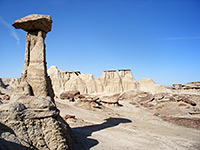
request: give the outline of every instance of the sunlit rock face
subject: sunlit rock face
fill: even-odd
[[[77,90],[81,92],[81,94],[85,94],[102,93],[111,94],[118,93],[130,90],[137,90],[138,84],[138,82],[134,79],[132,75],[131,70],[118,70],[120,71],[112,70],[108,70],[103,72],[101,77],[95,79],[93,75],[89,74],[81,74],[80,72],[74,71],[62,71],[55,66],[53,66],[48,69],[48,73],[50,76],[52,83],[54,91],[57,95],[58,95],[64,91],[72,91]]]
[[[141,79],[139,82],[138,80],[139,84],[139,91],[149,92],[154,94],[157,93],[165,93],[167,92],[166,88],[162,85],[159,85],[155,84],[155,83],[152,79],[145,78]]]

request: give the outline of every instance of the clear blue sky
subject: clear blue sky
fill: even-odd
[[[192,81],[200,81],[200,0],[72,0],[36,0],[32,1],[24,0],[0,0],[0,77],[20,77],[22,70],[23,70],[26,35],[26,31],[14,29],[11,25],[15,20],[30,14],[46,14],[51,15],[53,22],[52,31],[47,34],[46,42],[47,58],[47,64],[48,68],[53,65],[55,65],[62,70],[79,70],[85,74],[94,74],[95,78],[101,76],[103,70],[114,69],[131,69],[134,77],[137,81],[143,78],[151,78],[158,84],[170,85],[174,83],[186,83]]]

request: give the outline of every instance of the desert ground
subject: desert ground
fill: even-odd
[[[78,107],[76,103],[67,101],[67,100],[56,99],[56,104],[60,111],[61,116],[71,115],[76,117],[67,119],[67,122],[70,126],[77,143],[74,149],[80,149],[103,150],[101,149],[120,150],[124,149],[131,150],[157,149],[159,150],[164,149],[191,150],[195,150],[200,149],[200,131],[195,129],[188,128],[175,125],[164,121],[151,112],[144,108],[131,105],[126,101],[120,101],[121,107],[112,106],[114,107],[105,107],[102,109],[92,109],[86,106]]]

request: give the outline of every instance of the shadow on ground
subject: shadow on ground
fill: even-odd
[[[93,147],[97,145],[99,143],[97,139],[93,139],[88,137],[91,136],[93,132],[95,132],[108,128],[114,127],[120,124],[121,123],[131,123],[132,121],[128,119],[122,118],[109,118],[104,120],[106,121],[100,124],[93,125],[80,127],[74,128],[72,128],[72,131],[78,143],[74,144],[74,149],[79,150],[88,150]]]

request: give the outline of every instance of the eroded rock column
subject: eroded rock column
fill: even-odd
[[[13,24],[13,26],[17,29],[22,29],[28,32],[26,36],[27,40],[26,41],[25,60],[24,65],[24,69],[22,72],[20,85],[15,89],[14,93],[17,95],[32,95],[40,97],[44,97],[49,96],[53,98],[54,97],[54,93],[51,85],[51,81],[47,73],[46,60],[46,56],[45,41],[46,35],[50,30],[51,32],[51,27],[52,21],[50,16],[44,15],[37,15],[33,14],[35,15],[30,15],[20,19],[16,20]]]

